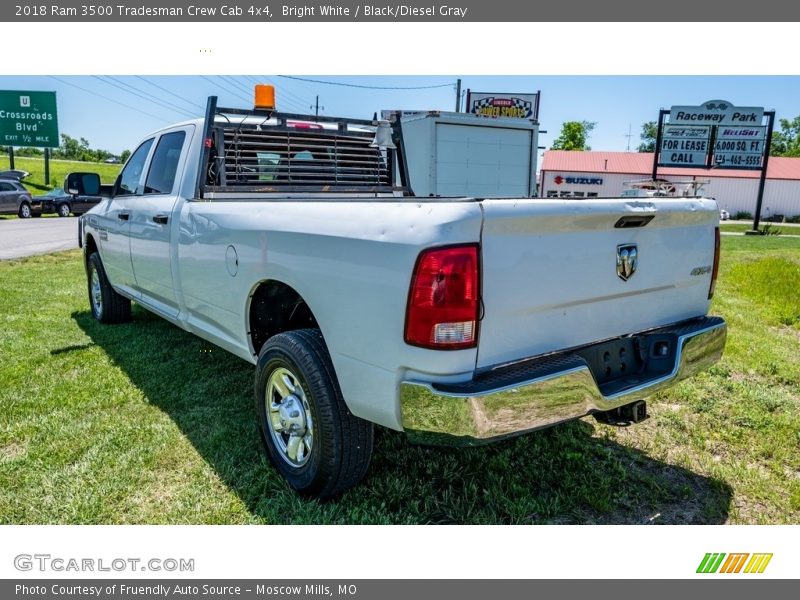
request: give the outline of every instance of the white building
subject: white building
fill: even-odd
[[[539,178],[539,197],[616,197],[626,188],[625,182],[652,178],[653,153],[554,151],[544,152]],[[728,210],[732,216],[739,211],[755,212],[760,171],[658,167],[657,178],[673,181],[687,181],[694,178],[711,180],[702,190],[703,195],[715,198],[721,208]],[[762,218],[768,218],[774,215],[800,216],[800,158],[770,157],[762,207]]]

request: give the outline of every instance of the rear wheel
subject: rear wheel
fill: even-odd
[[[29,202],[23,202],[20,206],[18,212],[18,216],[25,219],[30,218],[32,214],[31,208]]]
[[[63,203],[59,205],[57,209],[57,213],[59,217],[68,217],[70,214],[70,207],[67,203]]]
[[[339,494],[360,482],[369,467],[373,444],[373,424],[352,415],[344,402],[325,343],[318,329],[304,329],[275,335],[262,347],[257,364],[254,395],[257,415],[263,443],[271,462],[292,487],[302,493],[326,498]]]
[[[130,320],[131,312],[131,304],[129,299],[117,293],[112,287],[105,273],[99,254],[95,252],[89,256],[87,264],[88,292],[90,305],[94,318],[99,322],[109,324],[126,322]]]

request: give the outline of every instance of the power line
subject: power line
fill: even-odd
[[[308,84],[308,83],[301,81],[297,81],[297,84],[303,88],[303,90],[312,95],[316,95],[319,91],[317,87]]]
[[[229,94],[245,101],[250,101],[246,98],[245,98],[239,93],[235,90],[230,89],[222,86],[218,83],[214,81],[209,77],[201,75],[200,77],[204,79],[210,83],[216,88],[217,88],[224,93]]]
[[[449,87],[453,87],[456,83],[452,83],[424,86],[372,86],[338,82],[333,82],[283,75],[278,75],[278,77],[321,84],[355,88],[381,90],[413,90],[432,89]]]
[[[50,75],[50,77],[64,84],[71,86],[95,97],[98,97],[111,102],[153,118],[163,123],[166,119],[152,114],[135,107],[109,97],[103,95],[97,92],[89,90],[83,87],[55,76]]]
[[[253,100],[251,98],[247,98],[240,94],[237,90],[231,89],[227,87],[223,87],[209,77],[201,75],[200,77],[204,79],[210,83],[216,88],[220,88],[223,92],[228,93],[246,102],[250,102]]]
[[[246,94],[251,94],[252,90],[248,88],[230,76],[219,75],[217,77],[225,81],[229,81],[231,85],[235,86],[238,89]]]
[[[171,103],[156,99],[141,92],[138,88],[109,76],[105,79],[99,76],[91,76],[102,82],[117,88],[124,92],[131,94],[152,103],[177,113],[185,117],[191,117],[195,116],[187,110],[177,106]]]
[[[144,77],[136,75],[135,77],[154,87],[161,90],[174,97],[194,107],[204,110],[205,107],[188,100],[187,100],[182,96],[173,92],[162,86]]]

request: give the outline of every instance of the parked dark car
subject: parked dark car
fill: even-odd
[[[79,195],[70,195],[62,188],[57,188],[44,195],[33,197],[31,206],[34,213],[46,214],[55,213],[62,217],[66,217],[72,214],[79,216],[92,208],[103,199],[99,196]]]
[[[0,179],[10,179],[20,181],[25,178],[30,174],[27,172],[22,170],[13,169],[7,170],[0,171]]]
[[[28,218],[32,216],[32,199],[31,195],[21,183],[16,179],[0,179],[0,214],[17,214],[22,218]]]

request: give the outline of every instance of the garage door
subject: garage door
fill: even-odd
[[[524,197],[529,195],[531,176],[531,131],[527,130],[481,126],[456,125],[436,123],[436,194],[444,196],[507,197]]]

